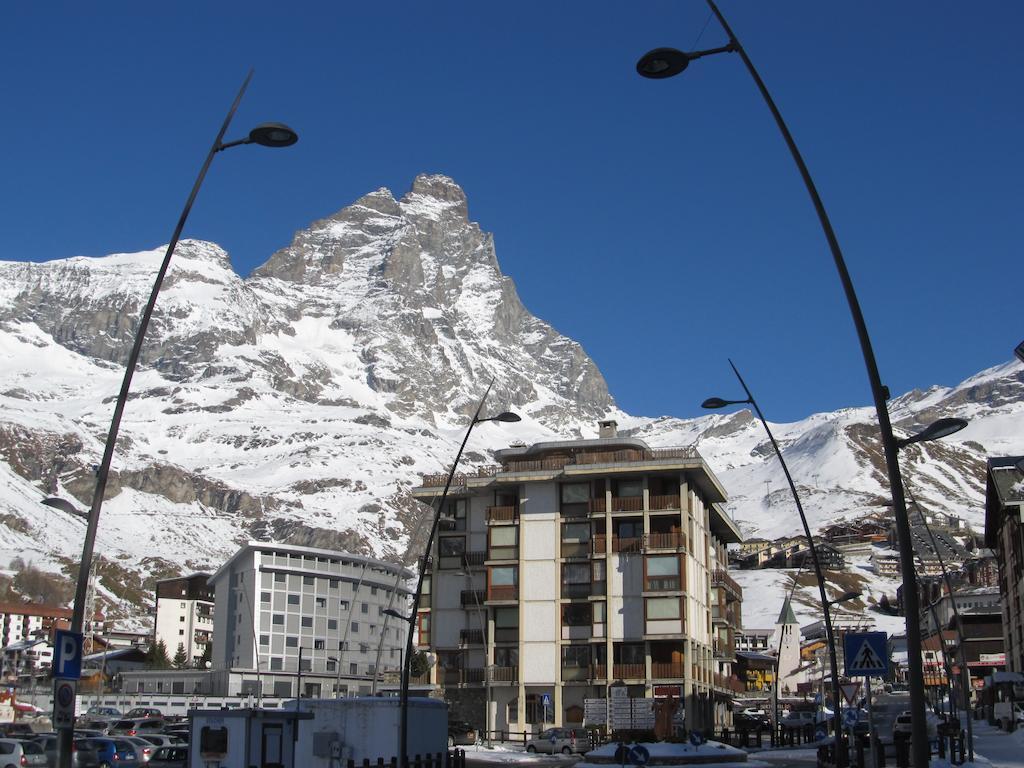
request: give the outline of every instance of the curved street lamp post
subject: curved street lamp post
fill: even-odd
[[[702,408],[715,409],[737,404],[752,405],[766,432],[782,468],[798,511],[814,569],[825,623],[826,642],[828,647],[834,705],[834,712],[837,713],[842,699],[829,601],[826,591],[825,581],[817,551],[798,492],[780,448],[760,408],[735,365],[729,360],[730,365],[747,396],[745,400],[726,400],[719,398],[709,398],[702,403]],[[838,715],[834,714],[833,721],[836,742],[836,767],[841,768],[846,765],[845,750],[840,748],[842,741],[842,731]],[[842,599],[851,599],[844,595]],[[778,678],[774,684],[779,685]]]
[[[457,469],[459,461],[473,429],[477,424],[490,421],[507,423],[521,421],[521,416],[507,411],[492,417],[481,418],[480,414],[494,382],[492,379],[479,403],[452,464],[442,493],[435,509],[412,601],[410,614],[405,616],[389,608],[387,614],[405,620],[408,625],[405,651],[402,668],[400,700],[400,725],[398,758],[403,768],[409,764],[407,751],[409,686],[413,648],[413,631],[417,617],[424,576],[444,505]]]
[[[283,123],[265,123],[253,129],[246,138],[224,143],[223,138],[253,75],[250,69],[210,149],[195,181],[178,221],[157,274],[149,299],[140,318],[133,345],[129,355],[123,380],[116,402],[101,461],[96,471],[96,482],[80,562],[70,632],[82,634],[87,589],[99,519],[122,416],[147,329],[166,273],[190,211],[215,155],[224,149],[244,144],[257,144],[269,147],[287,147],[297,142],[298,134]],[[58,768],[71,768],[73,732],[69,727],[59,730],[58,749]]]
[[[931,756],[924,716],[926,702],[921,654],[921,631],[918,619],[920,612],[913,558],[913,548],[902,479],[898,463],[897,448],[886,403],[889,397],[888,389],[882,383],[864,318],[836,236],[825,208],[808,169],[784,120],[761,77],[714,1],[705,0],[729,39],[728,45],[719,48],[689,53],[670,48],[655,49],[642,56],[636,67],[639,74],[647,78],[660,79],[680,74],[695,58],[722,52],[738,53],[769,109],[797,167],[814,207],[834,261],[856,330],[870,385],[878,420],[894,512],[904,589],[908,652],[908,674],[912,711],[923,714],[912,721],[912,762],[916,765],[927,765]]]

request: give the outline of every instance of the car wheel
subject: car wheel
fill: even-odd
[[[528,744],[526,751],[530,753],[534,753],[537,751],[535,746],[531,744],[529,746]]]
[[[105,762],[100,762],[99,767],[97,768],[111,768],[111,767],[110,763],[103,761]]]
[[[450,735],[448,737],[448,746],[450,747],[454,747],[455,745],[455,741],[454,736]]]
[[[564,746],[561,751],[563,752],[561,753],[568,755],[572,753],[572,749],[568,746]]]

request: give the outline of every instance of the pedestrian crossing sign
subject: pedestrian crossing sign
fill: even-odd
[[[885,676],[888,672],[889,661],[888,646],[888,635],[884,632],[865,632],[863,633],[846,633],[844,640],[845,672],[847,676]]]

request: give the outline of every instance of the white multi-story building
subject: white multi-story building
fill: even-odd
[[[741,625],[741,588],[727,575],[726,545],[742,538],[722,507],[726,492],[700,456],[692,449],[652,449],[640,439],[618,437],[615,422],[601,422],[600,438],[542,443],[496,451],[499,466],[455,478],[445,509],[418,616],[420,645],[437,653],[430,681],[443,690],[455,717],[492,730],[522,731],[548,724],[582,724],[586,707],[597,712],[613,686],[626,687],[629,698],[674,697],[684,703],[686,726],[697,729],[726,723],[733,690],[734,633]],[[427,502],[435,497],[447,476],[427,476],[413,495]]]
[[[156,642],[163,642],[169,658],[173,660],[179,648],[183,649],[189,665],[194,665],[201,661],[212,640],[214,596],[213,591],[208,584],[209,573],[197,573],[188,576],[162,580],[156,582],[156,612],[154,626],[154,637]]]
[[[369,693],[384,672],[397,672],[401,666],[408,624],[384,614],[390,608],[401,614],[408,612],[409,582],[416,574],[398,565],[355,554],[306,547],[250,542],[229,559],[208,581],[215,592],[213,669],[218,676],[227,676],[226,695],[261,692],[262,696],[305,696],[312,697]]]

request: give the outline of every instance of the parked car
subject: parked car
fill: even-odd
[[[912,714],[910,710],[906,710],[897,716],[893,728],[893,734],[910,734],[912,729]],[[937,738],[938,726],[942,719],[930,711],[926,713],[926,727],[929,740]]]
[[[743,710],[734,714],[734,729],[742,731],[760,731],[770,729],[771,725],[771,718],[762,710]]]
[[[114,707],[104,706],[91,706],[86,712],[83,717],[107,720],[113,720],[122,719],[124,716],[120,710]]]
[[[189,755],[188,754],[189,750],[187,746],[183,745],[175,746],[164,746],[157,749],[149,763],[149,768],[187,768]]]
[[[780,728],[783,730],[795,730],[804,728],[809,726],[813,727],[816,723],[817,719],[817,713],[813,711],[806,711],[792,710],[780,719]]]
[[[0,723],[0,738],[30,738],[34,736],[35,732],[29,724],[25,722],[13,722],[9,723]]]
[[[167,746],[183,745],[184,741],[175,734],[172,734],[168,729],[163,733],[150,733],[140,734],[140,737],[157,748]],[[185,735],[187,736],[187,730]]]
[[[107,735],[119,735],[136,736],[146,733],[151,733],[162,732],[165,725],[163,718],[144,718],[125,719],[114,722],[107,730]]]
[[[99,760],[96,750],[83,745],[81,739],[74,738],[72,749],[72,768],[98,768]],[[58,736],[54,734],[38,735],[34,740],[43,749],[49,768],[54,768],[57,764],[57,752]]]
[[[449,721],[448,726],[448,746],[465,745],[471,745],[476,743],[477,735],[475,730],[468,722],[462,721]]]
[[[551,754],[560,753],[569,754],[579,751],[584,751],[584,739],[577,739],[576,730],[567,728],[551,728],[541,732],[536,738],[527,741],[526,748],[527,752],[539,752]]]
[[[137,707],[139,708],[134,708],[125,713],[124,718],[126,719],[139,718],[164,718],[163,713],[158,708],[144,707]]]
[[[98,757],[99,768],[139,768],[140,764],[131,743],[119,738],[93,738],[82,740],[88,742],[87,747],[95,749]]]
[[[0,742],[0,765],[4,768],[47,768],[48,764],[46,755],[40,745],[34,741],[29,740],[21,741],[15,739],[3,738]]]
[[[122,737],[133,745],[138,760],[142,765],[146,765],[150,760],[156,748],[151,742],[139,736],[126,735]]]

